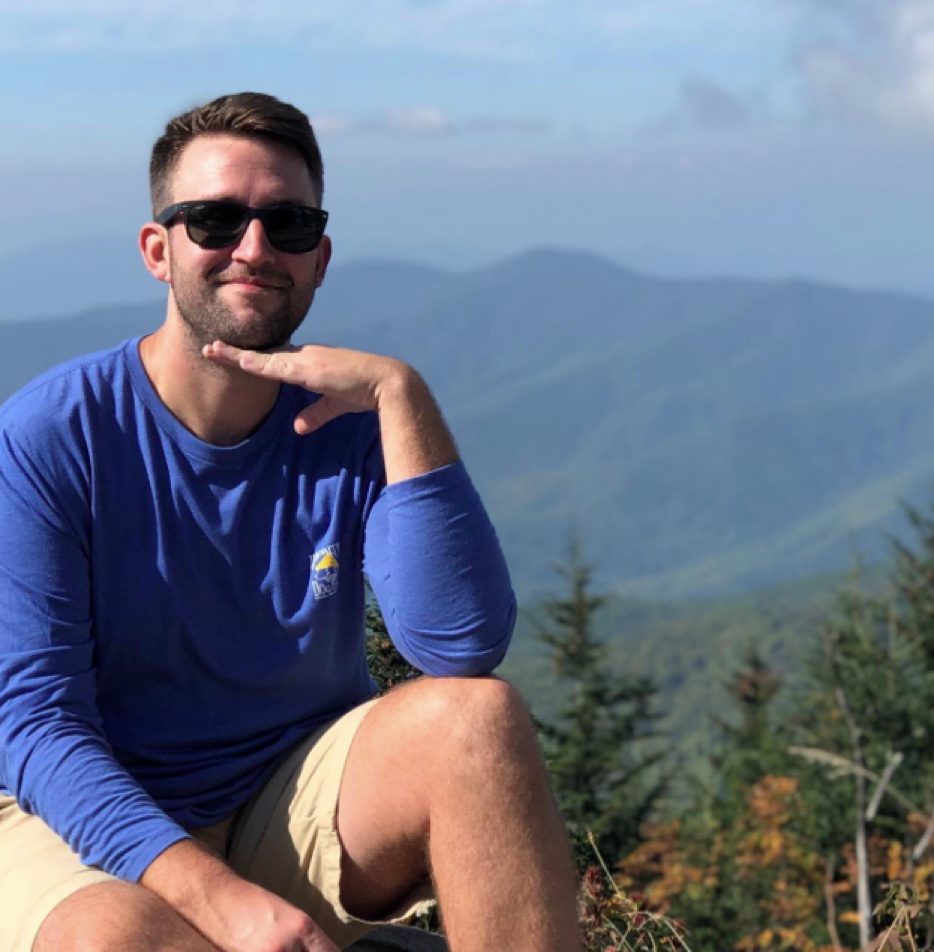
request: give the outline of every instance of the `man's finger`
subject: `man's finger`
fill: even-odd
[[[294,422],[294,428],[299,435],[306,435],[313,432],[347,411],[346,407],[339,407],[326,397],[322,397],[299,413]]]
[[[294,362],[279,353],[261,353],[253,351],[241,351],[238,361],[240,368],[256,375],[278,379],[284,381],[295,379],[297,369]]]
[[[302,952],[341,952],[338,948],[319,927],[314,927],[314,931],[310,932],[302,938]]]
[[[302,946],[302,952],[340,952],[339,948],[329,940],[322,935],[318,937],[308,938]]]
[[[240,348],[221,341],[216,341],[204,347],[203,351],[204,357],[232,366],[237,366],[243,370],[255,375],[273,378],[286,382],[304,383],[301,369],[295,361],[289,359],[288,355],[293,353],[298,349],[291,346],[267,352],[259,352]]]

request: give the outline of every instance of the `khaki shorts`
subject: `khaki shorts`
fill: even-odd
[[[287,756],[263,788],[243,807],[220,824],[190,832],[199,841],[219,853],[239,875],[275,893],[307,912],[340,948],[345,948],[379,923],[356,919],[344,910],[340,900],[341,845],[337,834],[336,815],[341,777],[352,739],[374,699],[319,729]],[[84,866],[74,852],[38,818],[22,812],[13,799],[0,795],[0,952],[29,952],[43,921],[57,905],[80,888],[114,879],[99,869]],[[400,923],[427,911],[433,902],[430,884],[426,880],[385,922]]]

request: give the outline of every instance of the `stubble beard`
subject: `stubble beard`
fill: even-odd
[[[299,290],[293,285],[282,291],[267,292],[280,298],[279,304],[264,312],[258,305],[249,315],[235,313],[233,309],[220,298],[219,291],[225,282],[216,278],[190,279],[186,276],[172,280],[172,292],[178,312],[184,323],[194,350],[200,353],[204,346],[218,340],[243,349],[264,350],[285,346],[303,322],[314,298],[315,286]]]

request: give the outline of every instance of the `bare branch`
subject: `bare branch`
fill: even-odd
[[[832,944],[833,952],[844,952],[836,926],[836,915],[835,900],[833,892],[834,866],[832,859],[826,858],[826,871],[824,887],[824,894],[827,913],[826,927]]]
[[[817,748],[792,746],[787,749],[792,754],[814,763],[818,763],[831,768],[831,773],[837,776],[848,775],[860,775],[870,780],[881,783],[882,778],[877,774],[855,763],[840,755]],[[906,811],[918,813],[924,816],[929,816],[926,812],[910,800],[893,785],[888,783],[884,792],[888,794],[900,804]]]
[[[865,776],[857,772],[854,776],[855,784],[856,809],[855,854],[857,869],[857,905],[860,946],[865,948],[872,936],[872,927],[871,916],[872,912],[869,880],[867,834],[865,815]],[[864,758],[861,744],[862,732],[852,714],[848,700],[842,686],[838,681],[834,691],[834,696],[847,724],[850,735],[853,753],[853,762],[860,766],[864,767]],[[836,656],[832,655],[831,659],[835,675],[839,678],[837,669]]]
[[[926,850],[934,834],[934,816],[931,816],[924,833],[912,852],[912,860],[917,861]]]
[[[899,752],[893,752],[885,769],[882,776],[877,785],[874,793],[866,812],[866,821],[871,822],[875,817],[881,800],[894,772],[904,760],[904,755]]]

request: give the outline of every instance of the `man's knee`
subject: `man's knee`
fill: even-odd
[[[33,952],[124,952],[131,949],[137,952],[216,952],[210,944],[159,898],[142,887],[122,882],[95,884],[72,894],[51,912],[41,927],[33,947]]]
[[[440,756],[469,756],[506,750],[537,757],[535,732],[527,706],[518,691],[511,684],[494,677],[467,678],[427,678],[415,683],[421,690],[412,696],[413,714],[426,741]]]

